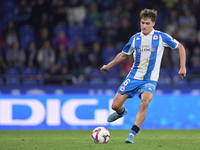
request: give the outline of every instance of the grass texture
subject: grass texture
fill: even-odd
[[[92,140],[91,136],[92,130],[32,130],[30,131],[27,130],[23,131],[0,131],[0,150],[131,150],[129,149],[136,150],[200,150],[200,130],[142,130],[136,136],[133,144],[128,144],[124,142],[128,135],[130,131],[128,130],[109,130],[111,135],[109,142],[106,144],[95,144]]]

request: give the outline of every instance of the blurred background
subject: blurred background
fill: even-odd
[[[101,125],[113,129],[129,129],[134,122],[134,117],[138,110],[140,100],[136,97],[132,100],[127,100],[126,106],[130,113],[124,118],[113,124],[108,124],[105,119],[112,111],[110,107],[113,97],[121,83],[129,72],[134,61],[131,56],[126,60],[106,73],[99,71],[103,64],[107,64],[120,52],[131,36],[140,31],[139,20],[139,14],[142,9],[148,8],[157,10],[158,14],[155,27],[156,30],[160,30],[167,33],[182,43],[186,49],[187,57],[187,77],[183,80],[178,76],[179,66],[179,55],[177,50],[173,50],[169,48],[165,48],[158,84],[154,98],[149,107],[150,112],[141,128],[150,129],[189,129],[200,128],[199,116],[200,96],[200,0],[0,0],[0,129],[92,129],[97,126]]]
[[[182,43],[185,47],[187,52],[187,78],[182,80],[178,77],[179,63],[178,51],[165,48],[164,56],[162,62],[160,77],[158,84],[162,86],[173,86],[182,85],[180,86],[200,85],[200,19],[199,15],[200,7],[200,1],[198,0],[139,0],[0,0],[0,86],[35,86],[57,85],[65,86],[116,85],[118,86],[130,70],[133,62],[132,56],[121,64],[112,69],[107,73],[103,73],[99,70],[102,65],[110,62],[129,40],[131,36],[140,31],[139,22],[139,14],[142,9],[147,8],[156,9],[158,12],[155,29],[166,32]]]

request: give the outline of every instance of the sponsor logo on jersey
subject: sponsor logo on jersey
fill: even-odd
[[[138,52],[142,52],[151,51],[155,51],[155,48],[152,48],[152,45],[141,45],[139,50],[138,48],[137,50]]]

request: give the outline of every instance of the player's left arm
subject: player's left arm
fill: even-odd
[[[186,52],[184,47],[180,42],[176,48],[179,52],[180,60],[180,69],[178,73],[181,78],[184,79],[182,78],[186,77]]]

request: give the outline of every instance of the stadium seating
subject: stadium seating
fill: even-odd
[[[4,85],[4,82],[2,78],[0,78],[0,84],[1,86]]]
[[[173,80],[173,85],[180,86],[187,86],[188,84],[188,80],[186,79],[181,79],[179,75],[175,75],[177,76],[174,76],[172,82]]]
[[[114,77],[116,78],[107,78],[106,80],[106,84],[110,86],[120,86],[121,82],[122,83],[120,79],[121,78]]]
[[[120,76],[120,70],[119,66],[114,66],[116,67],[111,68],[109,71],[105,73],[105,77],[108,78],[117,78],[115,77],[119,78]]]
[[[2,30],[2,21],[0,17],[0,33]],[[0,13],[0,15],[1,15],[1,14]]]
[[[89,73],[89,76],[92,77],[103,77],[103,73],[102,72],[99,68],[94,68],[96,69],[91,69]]]
[[[68,30],[69,36],[69,38],[71,46],[74,46],[75,45],[76,39],[83,39],[83,28],[81,26],[77,25],[72,25],[68,27],[70,28]]]
[[[168,86],[172,84],[172,79],[171,81],[170,75],[169,77],[166,73],[166,75],[160,75],[159,78],[157,85],[162,86]]]
[[[6,85],[20,85],[21,83],[20,84],[20,79],[18,78],[6,78]]]
[[[4,3],[9,2],[15,3],[17,1],[15,0],[0,0]]]
[[[66,26],[60,25],[56,25],[53,27],[53,31],[54,37],[57,36],[57,35],[60,31],[64,31],[66,36],[68,37],[68,30]]]
[[[159,79],[157,85],[164,86],[168,86],[172,84],[172,80],[170,76],[170,71],[168,69],[162,68],[160,70]]]
[[[16,69],[12,68],[8,68],[10,69],[7,69],[4,75],[5,75],[6,86],[7,85],[20,85],[20,72]]]
[[[2,26],[4,30],[6,28],[8,21],[11,21],[16,22],[16,18],[14,13],[10,12],[3,14]]]
[[[35,40],[35,34],[34,36],[35,32],[33,26],[29,25],[21,25],[19,30],[20,44],[22,49],[25,50],[30,42],[34,42]]]
[[[19,35],[21,38],[25,36],[29,36],[34,37],[34,29],[32,25],[21,25],[19,31]]]
[[[38,69],[36,72],[37,83],[40,85],[43,85],[44,84],[44,80],[43,75],[44,71],[42,69]]]
[[[191,78],[190,85],[193,86],[200,86],[200,78],[194,77],[196,78]]]
[[[80,75],[77,80],[78,80],[77,83],[77,85],[88,85],[89,81],[88,80],[84,75]]]
[[[10,77],[17,76],[19,75],[19,70],[14,68],[9,68],[5,71],[5,75],[12,76]]]
[[[91,78],[89,82],[89,84],[93,86],[100,85],[101,85],[101,86],[105,84],[104,79],[103,78],[95,77],[93,78]]]
[[[90,26],[86,26],[84,29],[84,38],[83,38],[85,43],[88,43],[96,41],[100,41],[98,34],[98,29],[94,26],[92,25],[88,25]]]
[[[35,40],[33,36],[26,35],[26,36],[21,37],[20,40],[20,44],[22,49],[25,50],[30,42],[34,42]]]
[[[36,69],[24,68],[26,69],[23,69],[21,74],[22,76],[22,85],[36,85],[37,84],[36,73]]]
[[[9,12],[13,12],[13,14],[16,8],[16,4],[12,1],[8,0],[10,1],[4,1],[3,4],[3,12],[5,13]]]

